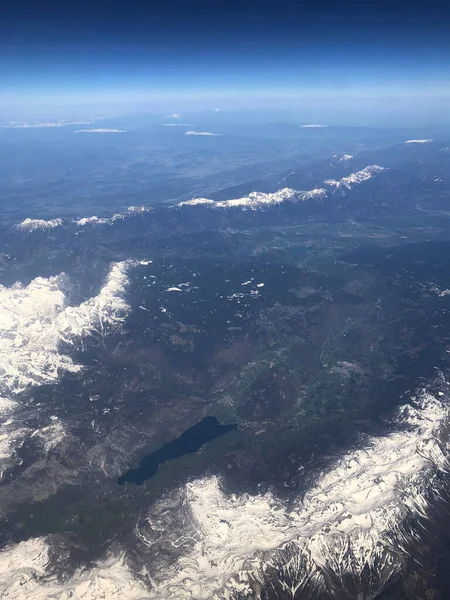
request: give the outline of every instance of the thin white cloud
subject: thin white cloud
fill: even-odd
[[[202,136],[222,136],[223,134],[216,133],[210,132],[203,132],[189,131],[185,133],[185,135]]]
[[[316,124],[305,124],[300,126],[303,128],[326,128],[327,126],[328,125]]]
[[[429,143],[433,141],[432,139],[410,139],[412,140],[408,140],[404,143],[409,144],[422,144]]]
[[[77,125],[88,125],[93,123],[95,121],[68,121],[46,122],[34,123],[22,122],[18,122],[12,121],[8,124],[0,126],[3,128],[21,129],[48,128],[56,128]]]
[[[166,118],[173,119],[177,119],[181,118],[181,114],[177,113],[173,113],[173,114],[167,116]]]
[[[84,129],[78,130],[74,133],[122,133],[126,132],[125,130],[117,129],[98,128],[100,129]]]

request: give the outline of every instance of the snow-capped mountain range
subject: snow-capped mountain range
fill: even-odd
[[[220,479],[214,476],[191,481],[184,487],[163,497],[151,511],[137,523],[135,533],[143,552],[161,557],[152,570],[140,575],[132,572],[122,554],[114,555],[94,568],[78,572],[63,583],[47,576],[45,566],[50,540],[38,539],[20,544],[4,552],[1,566],[15,573],[15,577],[5,579],[2,592],[12,598],[81,597],[94,600],[100,592],[112,598],[174,600],[238,600],[259,598],[258,590],[266,584],[271,571],[278,573],[278,592],[309,596],[320,591],[339,597],[352,597],[347,574],[351,573],[361,598],[374,598],[392,578],[398,574],[409,557],[409,544],[414,543],[416,532],[405,524],[408,519],[426,518],[429,507],[438,493],[433,494],[433,480],[438,473],[448,473],[450,466],[448,427],[450,413],[447,388],[438,398],[422,390],[413,402],[400,408],[395,427],[390,434],[365,440],[360,447],[344,456],[326,472],[319,474],[315,483],[306,494],[287,505],[270,492],[260,495],[229,495],[222,488]],[[178,557],[173,562],[169,555],[164,559],[161,550],[164,546],[175,549]]]
[[[248,196],[222,201],[215,201],[205,198],[196,198],[179,203],[179,206],[197,206],[201,205],[208,206],[212,208],[241,208],[255,210],[259,208],[276,205],[286,202],[296,203],[311,200],[323,200],[334,190],[345,189],[349,190],[353,186],[364,182],[370,179],[386,169],[378,165],[370,165],[339,180],[328,179],[323,182],[324,187],[317,188],[305,191],[301,191],[290,188],[283,188],[274,193],[252,192]],[[341,159],[346,161],[352,158],[349,154]]]

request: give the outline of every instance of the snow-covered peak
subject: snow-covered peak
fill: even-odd
[[[114,214],[110,217],[99,217],[94,215],[89,217],[84,217],[73,220],[66,220],[66,225],[71,223],[81,227],[89,225],[110,225],[117,221],[145,213],[150,212],[150,208],[143,206],[130,206],[123,212]],[[59,218],[55,218],[50,220],[38,219],[34,219],[27,218],[23,222],[16,225],[16,229],[27,232],[28,231],[40,230],[44,231],[53,229],[59,226],[63,225],[63,219]]]
[[[184,201],[180,203],[179,202],[179,206],[183,206],[185,205],[189,206],[204,205],[210,204],[214,204],[216,203],[212,200],[205,198],[195,198],[188,201]]]
[[[0,285],[0,414],[2,421],[0,435],[0,480],[4,469],[13,461],[14,451],[28,436],[37,439],[44,450],[48,451],[60,443],[66,436],[64,426],[56,416],[50,416],[50,422],[43,422],[38,429],[30,430],[17,415],[20,405],[9,399],[32,387],[56,382],[66,372],[78,373],[83,367],[74,361],[67,350],[70,346],[82,352],[87,339],[92,336],[103,337],[118,329],[129,312],[129,307],[124,298],[128,284],[127,271],[135,264],[132,260],[113,264],[98,294],[77,305],[71,305],[73,282],[65,273],[47,278],[38,277],[25,286],[19,282],[10,287]]]
[[[449,417],[449,406],[428,394],[423,395],[400,409],[395,430],[389,435],[370,438],[358,449],[351,451],[318,478],[310,490],[288,506],[271,492],[258,495],[225,493],[218,477],[208,477],[191,481],[181,490],[166,497],[156,511],[151,513],[136,531],[141,541],[149,547],[160,544],[162,531],[165,544],[183,549],[183,554],[156,577],[148,598],[162,600],[238,599],[244,589],[248,598],[259,597],[255,591],[264,581],[266,572],[278,573],[278,583],[300,591],[311,582],[328,597],[340,597],[339,586],[345,586],[348,571],[361,586],[361,598],[375,598],[408,557],[402,552],[411,528],[401,526],[406,516],[426,515],[428,505],[423,489],[435,469],[448,472],[448,436],[445,432]],[[180,529],[173,516],[179,509],[185,542],[180,544]]]
[[[62,225],[63,222],[61,218],[57,218],[49,220],[27,218],[22,222],[16,225],[16,228],[22,231],[46,230],[50,230]]]
[[[196,198],[179,203],[179,206],[190,206],[205,205],[214,208],[232,208],[234,207],[253,210],[266,206],[271,206],[280,204],[287,201],[295,203],[310,200],[321,200],[327,197],[328,191],[323,187],[310,190],[297,190],[290,188],[284,188],[272,193],[256,192],[252,192],[247,196],[221,201],[215,201],[205,198]],[[378,173],[385,170],[383,167],[376,165],[370,165],[361,170],[339,180],[340,181],[330,179],[323,182],[325,186],[335,189],[342,188],[350,189],[352,185],[360,183],[369,179]],[[345,155],[341,159],[348,160],[352,159],[351,155]]]
[[[216,202],[216,206],[221,208],[226,207],[234,207],[239,206],[243,207],[256,208],[262,205],[278,204],[287,200],[295,198],[297,191],[290,188],[285,188],[273,193],[251,192],[248,196],[224,201]]]
[[[85,217],[75,221],[76,224],[80,226],[91,225],[109,224],[110,225],[116,221],[125,219],[127,217],[131,217],[136,215],[145,213],[150,211],[150,209],[144,206],[131,206],[123,213],[117,213],[110,217],[96,217],[98,216]]]
[[[133,573],[128,567],[124,555],[108,556],[104,559],[96,562],[92,569],[80,568],[68,580],[62,581],[54,574],[48,574],[48,565],[50,561],[51,553],[50,542],[42,538],[33,538],[15,545],[5,548],[2,553],[2,560],[0,564],[0,597],[7,597],[13,600],[48,600],[52,598],[65,599],[94,600],[100,598],[106,598],[110,600],[142,600],[149,597],[148,592],[144,585]]]
[[[324,181],[324,184],[330,187],[335,189],[344,188],[351,189],[352,185],[359,184],[371,178],[378,173],[386,169],[378,165],[370,165],[361,170],[344,177],[339,180],[329,179]]]
[[[179,206],[186,205],[190,206],[201,205],[208,205],[214,208],[231,208],[235,207],[246,208],[253,210],[265,206],[276,205],[286,201],[297,202],[312,199],[322,199],[326,197],[327,193],[325,189],[321,188],[305,191],[300,191],[290,188],[283,188],[274,193],[252,192],[247,196],[228,200],[215,202],[205,198],[199,198],[180,203]]]
[[[129,215],[133,215],[145,213],[150,211],[150,209],[144,206],[130,206],[129,208],[128,206],[127,212]]]
[[[85,217],[80,219],[76,221],[76,225],[83,226],[91,224],[94,225],[101,224],[105,224],[110,222],[110,220],[106,218],[100,218],[96,216],[91,216],[93,217]]]
[[[29,386],[55,381],[63,371],[78,371],[79,367],[72,362],[71,358],[60,351],[60,343],[76,345],[85,337],[98,330],[104,333],[121,323],[129,308],[124,299],[125,291],[128,284],[127,271],[133,265],[132,260],[113,264],[103,286],[97,295],[76,306],[70,306],[70,292],[73,284],[67,275],[62,274],[48,278],[39,277],[31,281],[27,286],[17,283],[10,287],[0,286],[0,371],[2,375],[0,390],[6,394],[17,393]]]

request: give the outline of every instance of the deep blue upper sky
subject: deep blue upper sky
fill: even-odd
[[[450,9],[438,4],[395,0],[375,3],[318,1],[314,2],[262,2],[210,0],[105,3],[107,2],[18,2],[6,9],[0,21],[0,98],[5,106],[54,102],[80,102],[112,100],[139,101],[143,98],[167,99],[171,98],[188,99],[262,97],[287,97],[305,94],[311,99],[329,97],[391,97],[447,98],[450,87]]]

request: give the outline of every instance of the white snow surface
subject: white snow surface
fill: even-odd
[[[35,438],[39,440],[43,450],[46,454],[58,446],[63,441],[67,434],[64,425],[60,420],[55,422],[52,422],[31,432],[28,429],[26,432],[30,438]]]
[[[312,577],[324,586],[323,571],[332,569],[338,577],[349,567],[357,573],[376,564],[381,577],[380,587],[401,567],[390,552],[391,541],[406,515],[426,515],[427,502],[421,491],[421,484],[434,467],[448,472],[448,439],[441,437],[441,430],[449,415],[448,406],[427,393],[416,399],[414,407],[405,406],[399,410],[398,425],[408,425],[382,437],[368,439],[363,447],[346,455],[333,468],[319,476],[314,486],[289,509],[271,493],[253,496],[246,494],[226,496],[217,477],[208,477],[188,483],[180,495],[179,506],[175,505],[173,497],[165,500],[170,509],[159,508],[137,532],[139,539],[151,550],[171,528],[168,521],[177,509],[183,513],[182,527],[167,535],[167,543],[175,547],[183,546],[187,552],[172,565],[161,570],[149,597],[156,600],[191,600],[232,599],[237,590],[247,590],[250,596],[249,579],[262,579],[264,569],[287,544],[295,545],[298,563],[301,557],[303,567],[293,574],[299,581]],[[400,538],[393,546],[401,552],[403,542]]]
[[[195,198],[188,201],[184,201],[180,203],[179,202],[179,206],[188,205],[186,206],[191,206],[211,204],[215,204],[216,203],[212,200],[205,198]]]
[[[13,447],[19,443],[26,431],[24,428],[15,426],[14,419],[9,417],[11,416],[17,403],[7,398],[0,397],[0,481],[3,474],[3,471],[11,455]]]
[[[80,226],[106,224],[111,223],[111,219],[105,218],[100,218],[96,216],[93,216],[89,217],[85,217],[80,219],[76,221],[76,224]]]
[[[82,350],[87,337],[93,334],[104,335],[121,324],[129,309],[124,297],[128,281],[127,272],[134,261],[126,261],[119,263],[113,263],[106,279],[98,294],[76,306],[70,306],[72,283],[65,273],[48,278],[37,277],[27,285],[16,283],[10,288],[0,285],[0,393],[4,395],[0,399],[0,480],[5,469],[9,466],[15,450],[27,437],[37,437],[41,442],[43,449],[47,452],[58,445],[66,435],[64,424],[54,417],[34,431],[22,425],[19,412],[20,406],[12,397],[30,387],[56,381],[63,372],[77,372],[82,368],[63,352],[62,343],[74,345]]]
[[[150,209],[144,206],[131,206],[123,213],[117,213],[110,217],[96,217],[98,216],[84,217],[75,221],[75,224],[79,226],[94,225],[104,225],[102,224],[112,225],[115,221],[124,219],[138,215],[143,213],[150,212]]]
[[[205,198],[196,198],[179,203],[178,206],[189,206],[206,205],[212,208],[228,208],[237,207],[255,210],[261,207],[279,204],[286,201],[296,202],[314,199],[321,200],[327,197],[328,193],[327,189],[323,188],[318,188],[305,191],[301,191],[290,188],[283,188],[274,193],[252,192],[247,196],[223,201],[215,201]],[[324,185],[333,189],[351,189],[352,186],[366,181],[385,169],[378,165],[370,165],[337,181],[332,179],[324,181]]]
[[[325,198],[327,194],[326,190],[322,188],[305,191],[300,191],[290,188],[283,188],[274,193],[252,192],[247,196],[239,198],[222,201],[214,201],[204,198],[198,198],[179,203],[179,206],[186,205],[190,206],[203,205],[208,205],[214,208],[230,208],[234,207],[247,208],[254,210],[262,206],[276,205],[286,201],[296,202],[311,199],[321,199]]]
[[[71,282],[68,276],[63,273],[49,278],[38,277],[25,286],[19,282],[10,287],[0,286],[0,370],[1,378],[0,389],[7,394],[20,392],[30,385],[37,385],[47,382],[55,381],[61,371],[77,371],[80,367],[74,364],[70,358],[59,352],[61,342],[73,344],[96,331],[103,333],[122,322],[128,311],[128,306],[124,298],[125,290],[128,283],[127,271],[133,261],[126,261],[119,263],[114,263],[98,295],[89,299],[77,306],[69,306]]]
[[[22,222],[16,225],[16,228],[22,231],[46,230],[50,230],[62,225],[63,221],[59,218],[49,220],[39,219],[35,219],[27,218]]]
[[[411,405],[399,409],[396,429],[387,436],[368,438],[362,447],[347,454],[328,470],[319,475],[314,485],[289,507],[272,493],[226,495],[217,476],[210,476],[192,481],[166,496],[135,529],[137,538],[151,557],[158,544],[180,549],[183,553],[147,577],[148,589],[130,570],[123,555],[113,556],[91,568],[77,571],[74,576],[64,581],[59,581],[47,571],[49,545],[43,537],[12,545],[0,553],[0,596],[15,599],[83,599],[108,598],[170,600],[232,600],[238,592],[257,599],[250,582],[263,581],[264,572],[290,549],[289,564],[284,567],[290,578],[288,591],[298,589],[307,581],[313,581],[319,586],[326,586],[324,572],[333,573],[339,578],[349,569],[355,577],[373,567],[381,574],[380,581],[366,598],[373,597],[401,567],[397,553],[402,553],[405,531],[401,525],[406,516],[426,516],[428,502],[422,492],[433,470],[449,471],[448,452],[450,448],[446,431],[449,415],[447,403],[423,392]]]
[[[116,220],[121,220],[138,215],[143,213],[150,212],[150,208],[143,206],[130,206],[122,213],[118,213],[114,214],[110,217],[99,217],[94,215],[89,217],[85,217],[75,220],[65,220],[68,224],[72,223],[79,226],[113,224]],[[38,230],[42,230],[43,231],[53,229],[64,224],[62,218],[56,218],[51,220],[35,219],[28,218],[14,227],[23,232]]]
[[[4,417],[9,414],[16,404],[15,402],[10,399],[2,397],[0,397],[0,418]]]
[[[94,215],[89,217],[85,217],[75,220],[66,220],[67,225],[68,224],[72,223],[81,227],[91,225],[112,225],[115,221],[124,219],[144,213],[149,212],[152,210],[144,206],[130,206],[122,213],[118,213],[114,214],[110,217],[99,217]],[[43,231],[50,230],[63,225],[63,221],[61,218],[57,218],[50,220],[28,218],[16,225],[15,228],[24,232],[39,230]]]
[[[329,179],[324,181],[324,184],[332,188],[337,189],[343,189],[341,188],[350,189],[354,184],[359,184],[370,179],[375,175],[385,170],[386,169],[378,165],[369,165],[363,169],[349,175],[338,180]]]
[[[112,556],[97,564],[94,568],[77,571],[74,576],[65,582],[59,581],[55,576],[49,575],[46,571],[50,556],[48,542],[43,538],[35,538],[18,544],[0,552],[0,597],[12,600],[89,600],[106,599],[143,600],[149,597],[143,584],[132,574],[127,566],[123,555],[119,556]]]
[[[145,213],[150,211],[150,209],[144,206],[131,206],[127,208],[127,212],[129,215],[133,215],[138,214]]]

